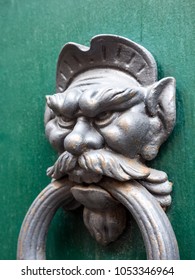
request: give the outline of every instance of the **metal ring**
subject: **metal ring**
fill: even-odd
[[[179,255],[177,243],[172,227],[166,215],[153,196],[143,187],[138,183],[134,181],[125,182],[121,183],[111,179],[109,179],[104,181],[101,185],[126,207],[134,217],[141,231],[145,245],[148,259],[164,260],[175,259],[179,259]],[[46,239],[49,226],[54,215],[58,208],[67,203],[72,199],[70,191],[72,184],[66,179],[62,180],[56,181],[50,184],[40,193],[31,206],[26,216],[22,225],[19,237],[18,244],[17,259],[21,260],[24,259],[28,260],[32,259],[37,260],[44,260],[46,257],[45,251],[46,247]]]
[[[145,246],[146,247],[147,259],[160,260],[175,260],[179,259],[179,254],[178,247],[175,235],[171,225],[165,213],[156,200],[142,185],[135,181],[130,181],[121,183],[115,180],[111,179],[106,179],[101,186],[105,188],[109,193],[119,201],[128,209],[135,219],[141,231]]]
[[[45,251],[46,249],[46,241],[48,229],[52,219],[58,209],[65,203],[69,203],[72,198],[70,191],[72,184],[67,180],[63,180],[55,181],[48,185],[37,197],[32,204],[27,213],[24,220],[19,234],[17,254],[17,259],[22,260],[46,260],[46,255]]]

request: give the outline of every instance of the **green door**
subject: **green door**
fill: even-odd
[[[48,166],[52,165],[57,156],[45,138],[43,120],[45,101],[45,95],[55,93],[55,79],[56,63],[61,47],[69,41],[87,45],[92,37],[98,34],[114,34],[126,37],[146,47],[154,56],[158,64],[159,78],[170,76],[175,77],[177,82],[177,119],[176,126],[170,138],[161,148],[159,156],[149,165],[168,173],[169,179],[173,182],[172,205],[168,210],[167,214],[173,226],[178,242],[181,259],[195,259],[195,222],[194,215],[195,205],[194,201],[195,195],[195,159],[194,155],[195,141],[195,94],[194,90],[195,86],[195,4],[194,0],[92,0],[36,0],[32,1],[8,0],[0,0],[0,83],[1,87],[0,110],[1,114],[0,123],[0,153],[1,157],[0,168],[0,242],[1,246],[0,259],[16,259],[17,240],[22,221],[32,202],[38,194],[50,181],[45,172]],[[124,233],[116,242],[105,247],[100,246],[92,238],[84,226],[82,219],[82,209],[71,212],[58,211],[49,230],[47,245],[47,259],[146,259],[146,254],[141,235],[135,222],[129,222],[127,228]]]

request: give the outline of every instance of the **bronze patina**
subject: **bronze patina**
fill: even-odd
[[[62,205],[67,210],[73,210],[78,207],[84,206],[83,214],[84,222],[90,233],[99,243],[106,245],[116,240],[122,233],[126,225],[126,208],[131,212],[139,226],[145,243],[148,259],[178,259],[179,255],[174,232],[164,211],[170,205],[172,185],[168,180],[167,173],[147,167],[146,162],[155,158],[161,145],[168,137],[174,127],[176,110],[175,105],[175,78],[169,77],[157,81],[157,68],[153,56],[143,47],[125,38],[112,35],[100,35],[93,38],[90,48],[73,43],[69,43],[64,46],[60,54],[57,66],[57,76],[56,93],[46,97],[45,126],[46,136],[59,155],[53,166],[48,168],[47,175],[52,178],[52,182],[37,198],[27,214],[22,227],[18,244],[18,259],[45,259],[45,242],[47,229],[56,210]],[[43,205],[43,200],[48,201]]]

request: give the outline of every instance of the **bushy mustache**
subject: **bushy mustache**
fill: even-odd
[[[65,176],[71,172],[76,166],[76,165],[80,166],[84,170],[111,177],[117,180],[122,181],[127,181],[131,179],[141,179],[147,177],[150,173],[150,169],[143,164],[139,162],[135,159],[130,159],[124,156],[108,150],[102,149],[97,150],[90,150],[86,152],[79,157],[76,157],[66,151],[60,155],[54,165],[47,170],[47,175],[55,179],[59,179]]]
[[[60,155],[54,165],[48,168],[47,171],[47,175],[53,178],[54,179],[59,179],[63,177],[71,170],[75,167],[77,162],[77,158],[68,152],[66,151]]]

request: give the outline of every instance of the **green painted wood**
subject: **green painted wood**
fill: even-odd
[[[194,216],[195,180],[194,174],[195,164],[194,148],[195,130],[194,122],[195,116],[195,77],[194,73],[195,65],[195,0],[105,0],[54,0],[36,0],[32,1],[8,0],[0,0],[0,83],[1,87],[0,108],[1,115],[0,122],[0,153],[1,157],[0,166],[0,242],[1,246],[0,259],[15,259],[18,234],[23,218],[31,203],[38,194],[50,181],[45,174],[46,168],[52,164],[56,157],[55,153],[50,147],[44,136],[43,116],[45,100],[44,95],[54,92],[56,63],[59,52],[63,44],[70,41],[88,45],[91,37],[101,33],[111,33],[127,37],[146,47],[154,56],[157,61],[159,70],[159,78],[167,76],[174,76],[177,81],[177,123],[174,131],[168,142],[163,146],[157,158],[151,165],[168,173],[170,180],[174,181],[173,203],[168,213],[177,237],[180,249],[181,259],[195,259],[195,220]],[[49,231],[47,255],[49,259],[145,259],[145,251],[141,237],[135,222],[131,223],[121,238],[115,243],[103,248],[92,239],[82,223],[82,215],[81,210],[65,213],[60,209],[52,223]]]

